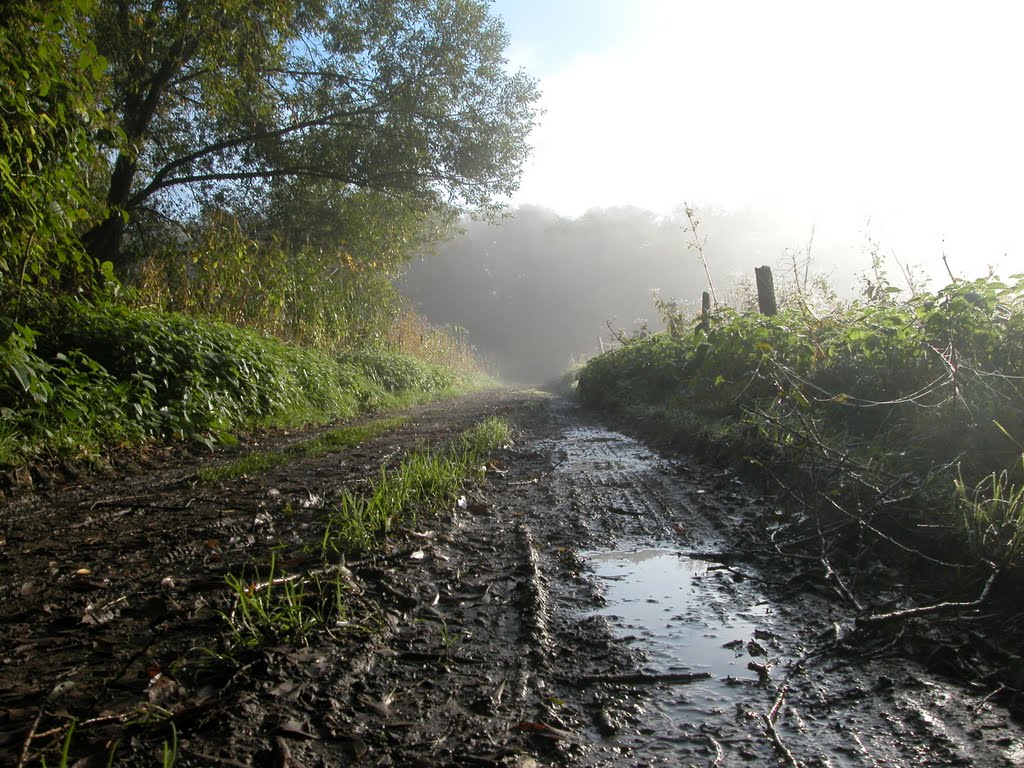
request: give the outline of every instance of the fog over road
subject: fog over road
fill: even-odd
[[[411,265],[400,281],[400,289],[434,324],[455,324],[468,330],[472,344],[495,362],[499,373],[506,381],[537,384],[559,377],[573,362],[600,350],[612,337],[608,326],[632,334],[647,326],[652,332],[663,327],[651,292],[657,291],[662,301],[678,300],[690,315],[699,311],[701,294],[709,285],[684,214],[664,218],[636,207],[593,211],[577,219],[566,219],[542,208],[524,207],[496,224],[466,220],[463,234],[438,247],[438,251]],[[769,217],[752,211],[733,213],[697,211],[698,230],[719,301],[742,310],[754,299],[753,268],[766,264],[774,268],[781,305],[785,308],[795,274],[809,293],[822,298],[832,291],[847,298],[863,283],[860,274],[871,273],[870,243],[833,242],[819,233],[811,244],[811,230],[795,236]],[[898,273],[889,277],[902,285]]]

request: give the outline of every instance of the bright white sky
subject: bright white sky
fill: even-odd
[[[755,205],[775,212],[793,227],[794,248],[804,244],[813,224],[818,236],[862,244],[865,230],[902,259],[937,273],[944,251],[957,274],[976,278],[995,262],[1004,277],[1024,266],[1024,2],[1001,1],[854,0],[494,0],[493,11],[504,18],[511,40],[509,60],[540,79],[546,113],[532,138],[535,149],[514,202],[540,204],[572,217],[590,208],[629,204],[667,213],[684,201],[733,209]]]

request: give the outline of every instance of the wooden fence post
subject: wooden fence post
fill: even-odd
[[[711,297],[708,291],[704,291],[702,294],[702,302],[701,319],[698,328],[706,333],[708,333],[710,329],[710,319]]]
[[[776,301],[773,278],[770,266],[755,267],[755,275],[758,297],[758,303],[760,312],[765,315],[770,316],[776,315],[778,311]]]

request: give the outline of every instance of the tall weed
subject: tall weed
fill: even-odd
[[[136,305],[152,307],[220,321],[280,338],[289,342],[334,351],[383,342],[403,309],[401,300],[385,272],[360,266],[350,257],[306,246],[292,247],[278,240],[260,241],[248,234],[239,221],[228,215],[213,213],[194,229],[186,246],[176,245],[155,248],[132,277]]]

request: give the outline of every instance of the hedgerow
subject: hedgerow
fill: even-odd
[[[960,525],[983,556],[1007,557],[1005,520],[1021,514],[1006,500],[1024,485],[1024,275],[1008,283],[993,278],[957,282],[937,291],[898,301],[889,291],[818,315],[798,307],[772,317],[723,309],[713,314],[709,329],[637,339],[589,361],[578,374],[578,394],[584,404],[638,416],[657,412],[664,425],[681,424],[743,444],[748,454],[782,458],[817,474],[820,492],[835,495],[854,486],[879,492],[882,506],[908,493],[951,515],[936,523]],[[697,320],[675,317],[675,327],[697,327]],[[995,495],[1005,501],[992,505]]]

